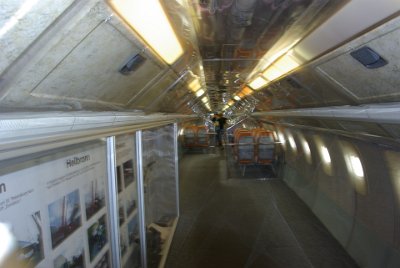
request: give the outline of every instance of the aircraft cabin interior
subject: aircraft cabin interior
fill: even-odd
[[[117,268],[277,267],[285,268],[400,267],[400,0],[13,0],[0,0],[0,268],[42,267]]]

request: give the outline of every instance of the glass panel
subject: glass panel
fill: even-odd
[[[75,267],[110,267],[109,218],[107,214],[108,202],[106,191],[107,185],[106,146],[102,140],[63,148],[10,161],[4,161],[0,163],[1,170],[0,179],[1,188],[0,195],[0,223],[7,223],[15,239],[16,261],[22,267]]]
[[[122,267],[136,268],[141,266],[141,256],[139,232],[138,203],[138,197],[136,171],[136,165],[135,134],[116,136],[116,173],[118,192],[119,222],[120,247],[121,261]]]
[[[143,131],[142,135],[143,157],[144,196],[147,251],[147,263],[149,268],[156,267],[165,259],[168,250],[169,242],[171,238],[177,218],[177,201],[175,165],[175,155],[174,140],[175,138],[173,125]]]

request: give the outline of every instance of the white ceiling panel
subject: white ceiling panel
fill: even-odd
[[[7,0],[5,1],[0,1],[0,70],[0,74],[50,25],[69,7],[75,0]]]
[[[135,72],[129,75],[122,75],[118,71],[127,61],[131,56],[141,52],[137,47],[136,47],[111,25],[107,23],[103,23],[98,27],[79,44],[31,93],[38,97],[69,98],[73,98],[85,101],[100,101],[112,103],[118,105],[124,105],[150,81],[160,69],[157,65],[148,60]]]
[[[319,65],[318,69],[341,88],[345,93],[351,96],[360,103],[364,103],[388,101],[400,101],[400,93],[399,89],[400,79],[399,73],[400,63],[400,17],[384,26],[379,28],[364,36],[339,49],[335,52],[336,56]],[[374,69],[367,68],[351,56],[350,53],[363,46],[367,46],[376,52],[386,60],[388,64],[382,67]]]

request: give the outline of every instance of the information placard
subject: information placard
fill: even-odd
[[[106,148],[103,142],[79,145],[79,148],[63,148],[50,154],[19,163],[5,169],[0,177],[0,184],[5,186],[0,193],[0,222],[7,223],[15,237],[18,245],[17,260],[23,264],[29,264],[29,267],[110,267],[109,256],[109,228],[107,212],[106,187],[107,178],[106,157]]]

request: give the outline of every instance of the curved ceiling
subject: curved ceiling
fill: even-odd
[[[224,111],[229,115],[249,112],[340,105],[358,105],[368,103],[400,101],[395,87],[400,83],[396,70],[399,49],[396,45],[399,36],[398,3],[394,0],[384,0],[385,4],[380,4],[375,1],[317,0],[189,0],[161,1],[184,51],[183,55],[172,64],[168,64],[130,27],[113,10],[108,1],[98,0],[53,1],[49,0],[9,0],[2,4],[0,22],[0,112],[27,111],[141,111],[147,113],[207,114],[212,111]],[[372,47],[384,58],[389,58],[389,64],[373,73],[363,67],[349,55],[353,50],[364,45]],[[282,68],[284,60],[292,64],[292,68],[271,77],[272,66]],[[253,83],[256,78],[266,82],[257,89]],[[353,14],[358,23],[350,24]],[[351,75],[353,71],[359,74],[357,80]]]

